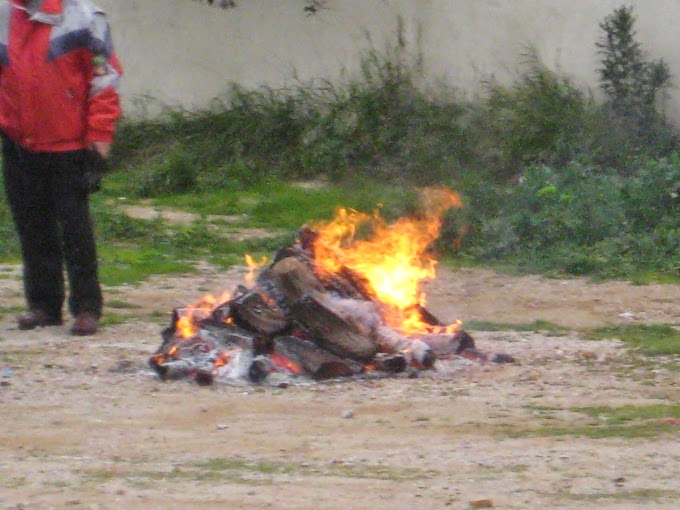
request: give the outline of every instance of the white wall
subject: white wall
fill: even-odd
[[[527,47],[534,46],[545,63],[568,74],[579,84],[597,88],[595,43],[600,33],[598,24],[619,5],[632,5],[638,18],[638,38],[653,58],[663,57],[669,64],[680,86],[680,41],[676,35],[680,23],[680,0],[328,0],[327,8],[310,17],[304,13],[304,0],[237,0],[238,8],[223,10],[189,0],[95,0],[110,14],[114,32],[114,42],[125,69],[123,90],[128,112],[139,109],[138,98],[149,95],[160,103],[193,108],[206,105],[233,81],[248,87],[264,84],[279,86],[295,79],[336,78],[357,68],[359,51],[368,47],[385,48],[386,40],[395,41],[397,17],[403,17],[408,44],[423,51],[426,73],[433,78],[445,77],[451,84],[473,93],[489,74],[506,81],[514,74]],[[674,119],[680,120],[680,89],[672,92],[669,112]]]

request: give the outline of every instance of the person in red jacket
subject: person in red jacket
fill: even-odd
[[[68,308],[74,317],[71,332],[77,335],[96,334],[103,307],[93,226],[89,210],[90,170],[109,155],[116,125],[121,113],[117,88],[122,71],[113,49],[108,21],[104,13],[88,0],[0,0],[0,124],[5,192],[20,240],[24,272],[24,288],[29,311],[18,318],[18,328],[25,329],[63,324],[62,310],[65,298],[64,265],[68,276],[69,290]]]

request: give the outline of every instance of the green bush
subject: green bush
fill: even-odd
[[[680,276],[680,162],[676,155],[671,161],[649,161],[635,177],[623,178],[613,172],[605,173],[583,164],[573,163],[557,170],[546,166],[526,168],[516,185],[496,189],[496,198],[499,205],[491,216],[483,210],[473,219],[478,227],[471,251],[481,258],[495,260],[513,260],[530,269],[556,270],[571,274],[592,274],[610,277],[629,276],[644,268]]]
[[[486,96],[476,106],[472,125],[474,134],[478,140],[477,152],[487,175],[496,180],[503,180],[516,176],[528,165],[543,164],[565,164],[584,151],[584,145],[588,143],[588,128],[594,121],[590,119],[597,114],[597,108],[591,98],[577,88],[567,79],[548,69],[534,57],[530,57],[526,69],[512,85],[507,86],[494,82],[487,84]]]
[[[135,181],[133,189],[136,195],[143,197],[149,197],[164,194],[185,193],[195,189],[198,179],[198,161],[182,146],[173,148],[163,155],[159,161],[139,169],[139,175]]]

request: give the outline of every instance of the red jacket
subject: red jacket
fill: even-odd
[[[87,0],[0,0],[0,131],[25,148],[35,152],[57,152],[82,149],[91,141],[112,141],[116,122],[121,114],[117,89],[121,68],[113,50],[108,23],[105,14]]]

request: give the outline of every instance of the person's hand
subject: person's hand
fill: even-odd
[[[107,158],[111,150],[111,146],[112,146],[111,142],[93,141],[88,144],[88,148],[95,151],[103,158]]]

